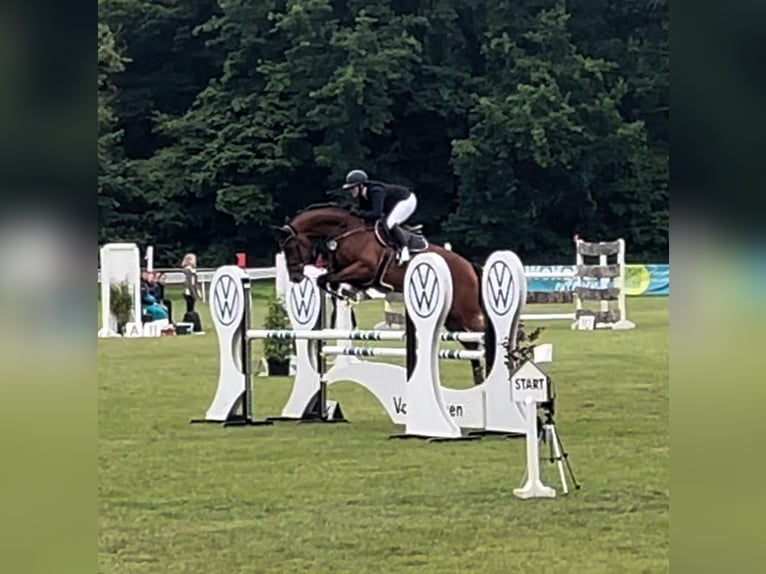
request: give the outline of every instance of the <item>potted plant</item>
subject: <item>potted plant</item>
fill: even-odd
[[[517,332],[516,341],[512,342],[508,340],[503,341],[503,346],[505,350],[505,361],[508,368],[511,372],[518,368],[523,362],[533,359],[536,343],[545,329],[545,327],[538,327],[528,334],[525,329],[524,321],[520,321],[519,327]]]
[[[290,359],[294,352],[293,342],[289,340],[277,339],[266,339],[263,343],[263,351],[268,367],[268,374],[285,376],[289,374]],[[270,330],[283,330],[290,329],[290,320],[281,300],[274,291],[269,297],[267,304],[267,312],[264,323],[264,328]]]
[[[125,281],[123,282],[110,285],[110,297],[109,299],[110,311],[114,316],[117,322],[117,334],[124,335],[126,323],[130,321],[133,310],[133,296],[129,283]]]
[[[505,364],[511,374],[525,362],[533,359],[536,343],[545,329],[545,327],[538,327],[530,333],[526,333],[524,322],[520,321],[519,327],[517,332],[516,341],[512,342],[507,339],[502,343],[505,350]],[[543,427],[543,420],[538,415],[537,420],[537,426],[538,438],[544,440]],[[545,403],[546,406],[551,403]]]

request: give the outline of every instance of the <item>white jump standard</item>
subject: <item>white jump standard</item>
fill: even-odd
[[[131,329],[143,329],[141,321],[141,303],[140,284],[141,280],[140,267],[140,251],[135,243],[113,243],[102,246],[99,252],[101,267],[101,290],[102,326],[98,333],[98,337],[119,337],[117,317],[112,313],[110,303],[111,287],[126,283],[131,293],[132,305],[129,322],[130,326],[126,325],[125,329],[126,333]]]
[[[219,349],[219,378],[216,393],[204,419],[192,419],[190,423],[218,423],[227,426],[247,426],[270,425],[272,421],[256,421],[253,417],[253,402],[250,341],[244,334],[250,317],[251,283],[245,272],[237,266],[225,266],[217,270],[211,283],[210,300],[212,315],[218,337]]]
[[[404,433],[401,438],[411,437],[445,439],[462,439],[461,428],[451,416],[441,388],[437,355],[440,333],[452,303],[453,293],[450,271],[444,259],[432,252],[417,256],[408,267],[404,279],[404,298],[409,320],[414,326],[416,343],[414,368],[409,375],[406,389],[407,413]]]

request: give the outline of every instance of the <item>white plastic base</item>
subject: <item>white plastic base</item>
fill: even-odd
[[[553,488],[545,486],[539,480],[534,482],[528,480],[526,484],[521,488],[514,489],[514,495],[521,499],[540,498],[556,498],[556,492]]]
[[[556,492],[553,488],[545,486],[542,482],[540,477],[539,458],[539,446],[537,434],[536,405],[534,401],[530,398],[526,398],[522,406],[527,423],[526,450],[527,459],[526,482],[521,488],[514,489],[514,495],[522,499],[539,498],[555,498]]]
[[[122,336],[113,329],[109,327],[104,327],[98,331],[98,338],[103,338],[120,337]]]
[[[585,326],[578,321],[573,322],[571,326],[571,330],[627,330],[634,329],[636,326],[634,322],[624,319],[614,323],[595,323],[590,327]]]
[[[356,360],[352,362],[348,361],[344,364],[335,366],[328,371],[327,376],[328,387],[337,382],[344,381],[354,382],[368,390],[382,405],[391,419],[396,424],[407,424],[407,390],[406,369],[400,366],[380,363],[371,368],[369,362]]]

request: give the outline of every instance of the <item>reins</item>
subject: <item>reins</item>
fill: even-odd
[[[365,232],[370,230],[367,225],[363,224],[344,231],[338,234],[327,237],[322,240],[328,259],[330,263],[334,257],[334,252],[338,251],[339,243],[343,240],[357,234]],[[285,246],[291,241],[296,239],[300,235],[293,226],[289,224],[284,224],[283,229],[289,232],[289,236],[280,244],[280,248],[284,250]],[[346,219],[345,219],[337,226],[342,228],[353,215],[349,213]],[[311,236],[306,231],[301,233]],[[316,241],[312,239],[312,244]]]

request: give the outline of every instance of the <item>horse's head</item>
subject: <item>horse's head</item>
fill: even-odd
[[[358,218],[351,215],[348,210],[332,205],[323,205],[311,206],[301,212],[291,221],[280,227],[276,228],[282,236],[279,245],[284,254],[289,275],[291,281],[296,282],[302,280],[305,265],[322,265],[329,254],[326,241],[347,230],[351,226],[363,224]]]
[[[287,224],[277,229],[284,235],[280,243],[280,248],[284,254],[290,282],[298,282],[303,278],[305,265],[314,264],[314,247],[311,240],[307,234],[297,232],[291,225]]]

